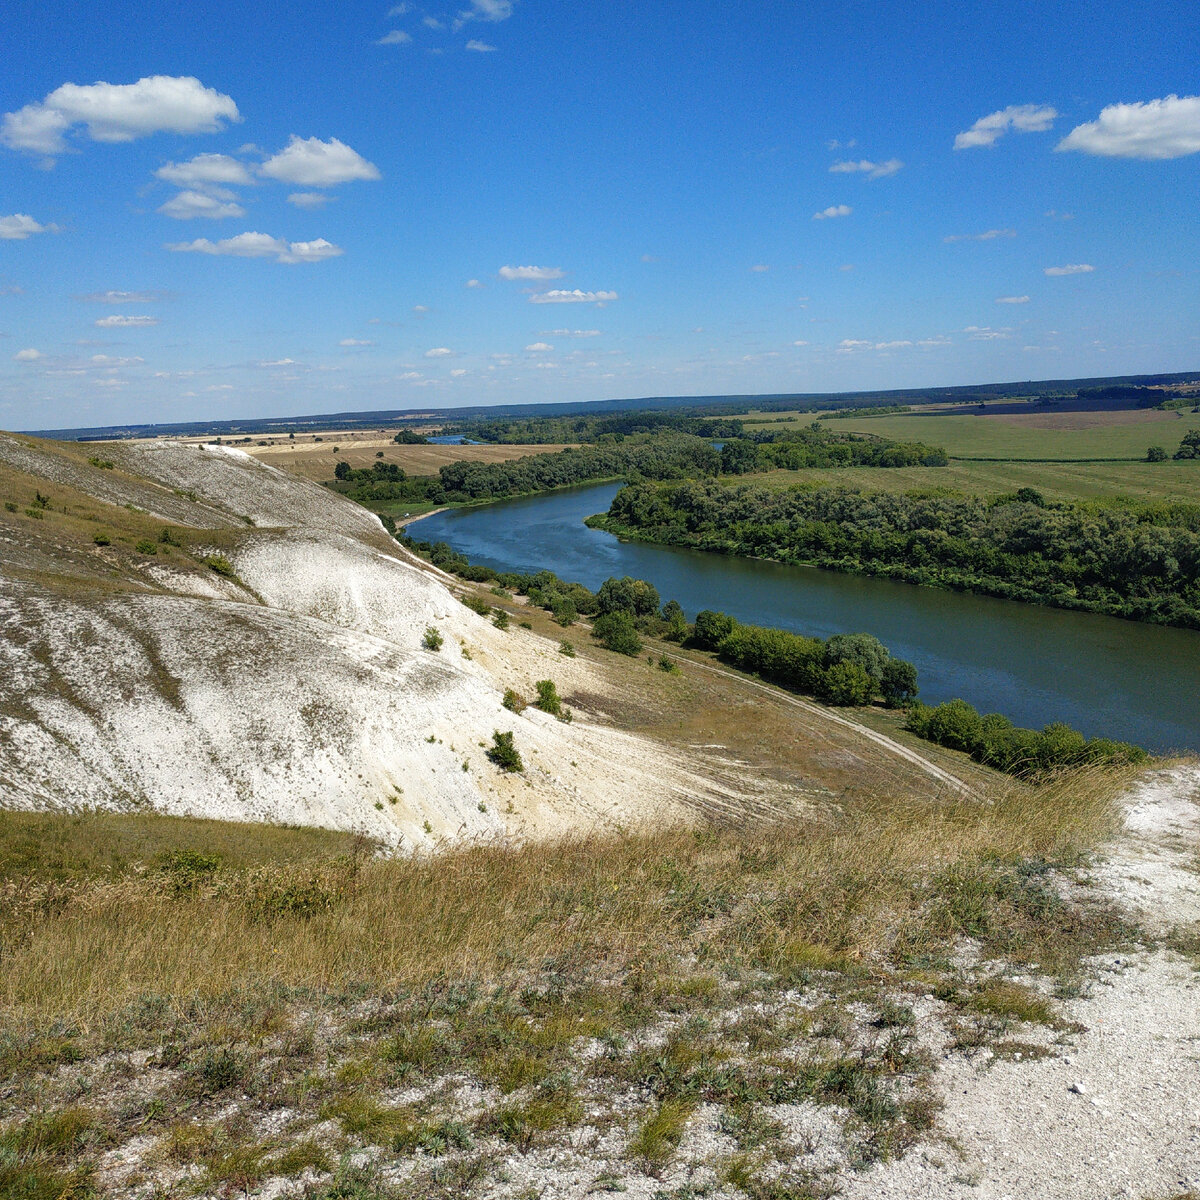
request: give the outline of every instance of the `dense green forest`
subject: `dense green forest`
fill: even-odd
[[[923,494],[864,494],[840,488],[775,491],[703,480],[668,486],[633,484],[619,491],[608,512],[591,523],[626,537],[818,566],[1166,624],[1200,628],[1200,507],[1185,504],[1109,505],[1095,502],[1049,503],[1031,488],[991,500]]]
[[[334,488],[365,505],[400,502],[455,503],[489,501],[607,479],[681,480],[778,467],[897,466],[944,464],[945,452],[936,447],[853,434],[836,434],[815,426],[730,439],[720,451],[708,439],[668,427],[639,434],[609,433],[598,443],[496,463],[461,460],[441,466],[439,475],[409,477],[395,464],[377,462],[370,468],[352,469],[346,462],[336,464]]]

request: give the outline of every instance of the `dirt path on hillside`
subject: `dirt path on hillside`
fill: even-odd
[[[1065,1004],[1066,1016],[1087,1028],[1047,1059],[1019,1062],[948,1057],[935,1080],[947,1103],[939,1125],[946,1142],[846,1181],[844,1200],[1058,1200],[1183,1200],[1200,1194],[1200,973],[1185,956],[1161,947],[1127,955],[1105,955],[1094,964],[1098,975],[1084,998]],[[1146,775],[1125,797],[1125,832],[1092,877],[1156,938],[1196,937],[1200,927],[1200,767],[1192,765]]]

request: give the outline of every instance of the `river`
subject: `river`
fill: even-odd
[[[628,575],[652,581],[664,600],[677,599],[691,617],[704,608],[726,611],[743,621],[825,638],[835,633],[868,632],[917,667],[922,699],[934,703],[960,696],[985,712],[1002,712],[1020,725],[1038,728],[1051,721],[1065,721],[1086,733],[1133,741],[1156,752],[1200,749],[1200,633],[816,569],[621,540],[582,524],[587,515],[606,511],[619,485],[606,483],[475,508],[442,511],[420,521],[409,531],[420,540],[444,541],[473,561],[501,571],[528,573],[546,568],[595,590],[609,576]]]

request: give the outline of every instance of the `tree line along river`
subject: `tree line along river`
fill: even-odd
[[[608,577],[628,575],[652,582],[665,600],[677,599],[692,619],[703,608],[725,611],[742,621],[824,638],[836,633],[868,632],[917,667],[922,699],[932,704],[959,696],[985,712],[1001,712],[1019,725],[1038,728],[1052,721],[1065,721],[1088,735],[1131,741],[1158,753],[1200,749],[1200,633],[824,570],[628,541],[583,525],[585,517],[607,510],[620,484],[603,484],[472,508],[447,510],[423,519],[409,531],[420,540],[445,542],[473,562],[501,571],[531,573],[545,568],[594,590]]]

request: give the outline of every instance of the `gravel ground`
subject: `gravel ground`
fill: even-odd
[[[1162,948],[1124,957],[1108,956],[1096,963],[1097,977],[1088,995],[1065,1006],[1067,1015],[1088,1028],[1056,1057],[1036,1061],[981,1064],[955,1056],[946,1060],[937,1079],[947,1104],[940,1125],[946,1143],[846,1181],[845,1200],[968,1200],[1095,1200],[1130,1197],[1140,1200],[1165,1200],[1200,1191],[1200,974],[1183,956]],[[1200,769],[1193,766],[1152,774],[1127,797],[1126,833],[1096,873],[1097,880],[1157,936],[1195,931],[1200,917]]]

